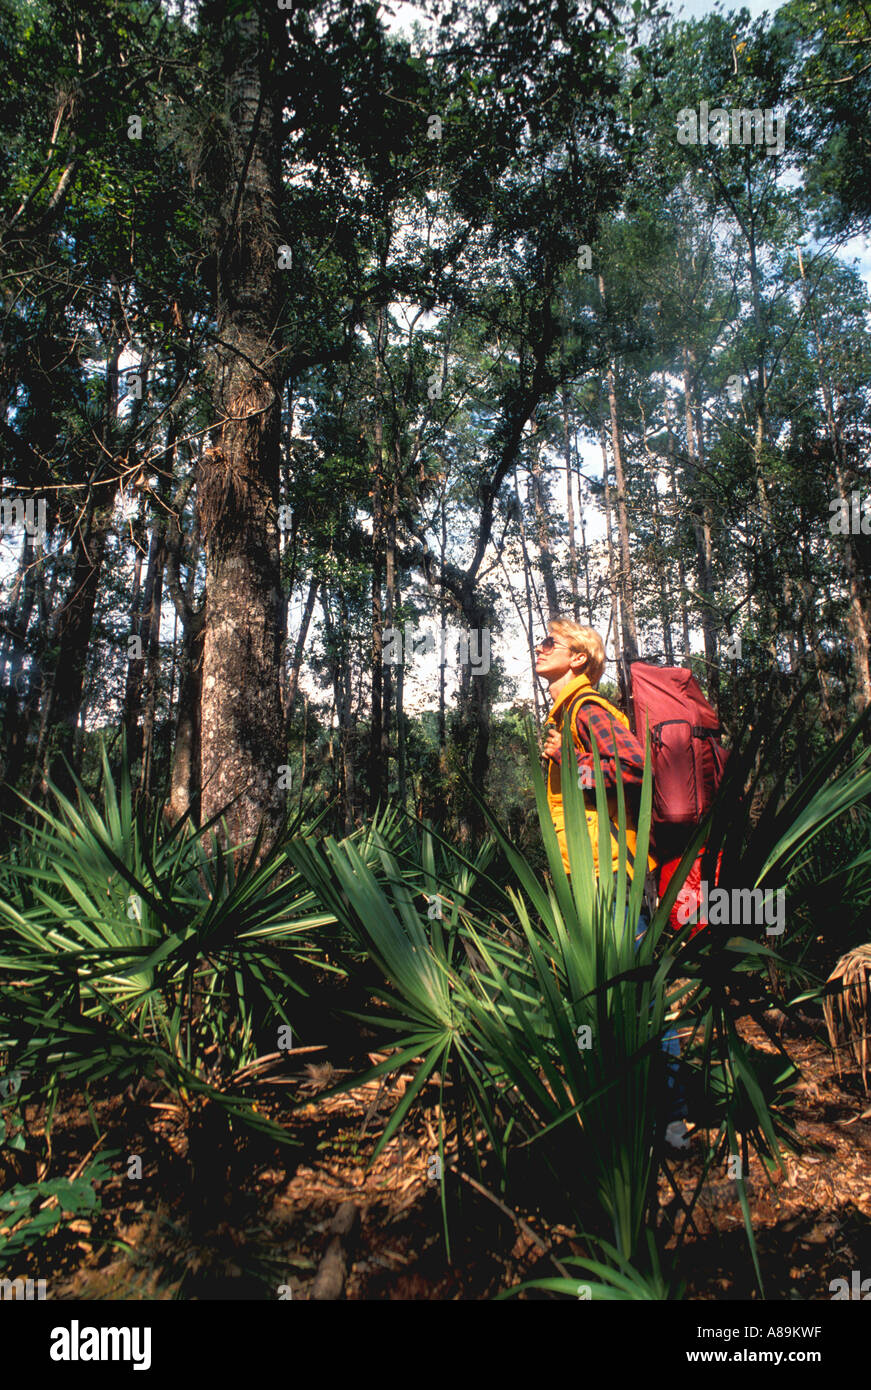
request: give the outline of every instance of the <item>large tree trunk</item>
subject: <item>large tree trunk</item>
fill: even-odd
[[[244,12],[227,26],[223,39],[227,71],[227,125],[217,282],[217,340],[213,402],[219,421],[212,447],[205,452],[198,471],[198,509],[206,559],[206,613],[201,720],[203,814],[206,819],[227,807],[227,832],[232,842],[250,841],[262,826],[264,833],[261,857],[272,843],[284,819],[286,795],[280,770],[286,756],[280,695],[281,611],[280,559],[277,520],[282,372],[275,343],[280,307],[279,247],[284,243],[279,220],[282,131],[274,49],[283,50],[283,15],[258,16]]]
[[[371,590],[372,622],[371,675],[372,680],[370,734],[368,767],[370,810],[374,811],[382,799],[386,786],[386,771],[384,755],[384,701],[385,673],[383,661],[383,628],[382,588],[384,571],[384,552],[383,461],[384,457],[381,388],[382,361],[386,340],[386,310],[378,306],[375,351],[375,401],[372,503],[373,530],[372,539],[372,585]]]

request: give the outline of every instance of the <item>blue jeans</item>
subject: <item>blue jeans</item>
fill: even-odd
[[[680,1040],[676,1031],[672,1027],[662,1038],[662,1050],[670,1059],[667,1065],[667,1087],[668,1107],[666,1115],[666,1124],[686,1117],[688,1113],[685,1092],[680,1073]],[[642,903],[635,940],[636,953],[650,924]]]

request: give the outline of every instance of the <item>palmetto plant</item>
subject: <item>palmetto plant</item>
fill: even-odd
[[[382,843],[377,874],[350,843],[300,837],[288,848],[293,861],[324,902],[365,943],[385,982],[374,1019],[394,1053],[368,1076],[414,1065],[414,1077],[380,1141],[387,1143],[428,1081],[438,1076],[460,1139],[483,1129],[491,1157],[503,1172],[502,1194],[528,1208],[543,1198],[586,1239],[590,1253],[563,1261],[579,1270],[594,1297],[663,1298],[678,1288],[676,1266],[665,1271],[657,1228],[659,1174],[669,1169],[662,1142],[668,1074],[661,1041],[670,1021],[688,1036],[688,1074],[712,1115],[702,1180],[722,1164],[736,1180],[761,1288],[743,1177],[752,1151],[767,1165],[777,1164],[792,1135],[785,1109],[795,1070],[782,1052],[773,1074],[761,1085],[752,1055],[735,1026],[741,1013],[766,1005],[766,962],[778,960],[766,936],[713,926],[689,939],[691,922],[676,936],[667,920],[690,865],[704,843],[711,877],[752,888],[783,884],[803,865],[814,837],[871,793],[867,752],[834,774],[862,726],[859,722],[787,797],[775,776],[762,817],[752,822],[748,802],[776,756],[776,741],[761,750],[755,734],[733,759],[729,776],[712,814],[697,833],[641,941],[635,942],[644,881],[639,873],[627,887],[626,809],[618,786],[618,874],[596,881],[582,795],[572,778],[564,779],[569,876],[564,869],[529,728],[530,758],[549,876],[543,883],[490,814],[493,835],[512,871],[507,884],[486,878],[487,847],[475,863],[441,841],[442,862],[436,868],[432,832],[424,833],[416,854]],[[650,828],[651,778],[647,763],[638,816],[637,863],[644,863]],[[595,755],[600,864],[610,862],[607,804],[600,766]],[[523,1152],[537,1156],[540,1193],[520,1189],[514,1178]],[[575,1295],[579,1284],[565,1274],[540,1286]],[[565,735],[563,765],[572,766],[573,751]],[[430,900],[437,892],[443,912],[433,919]]]
[[[495,921],[476,912],[468,891],[483,867],[456,856],[457,873],[437,888],[445,906],[444,919],[432,921],[419,901],[424,888],[432,889],[432,870],[415,869],[386,847],[381,853],[382,883],[364,866],[354,846],[326,839],[322,848],[298,841],[290,847],[291,857],[337,915],[344,914],[363,936],[391,987],[380,995],[390,1012],[376,1020],[397,1036],[400,1050],[372,1074],[423,1059],[381,1142],[387,1142],[429,1077],[438,1072],[449,1083],[459,1132],[465,1108],[485,1130],[492,1152],[508,1176],[512,1156],[525,1146],[538,1146],[541,1163],[577,1224],[595,1208],[606,1215],[619,1261],[636,1260],[645,1241],[646,1216],[655,1197],[657,1117],[661,1117],[666,1078],[661,1046],[666,1006],[665,973],[654,966],[652,938],[636,948],[635,933],[643,882],[633,884],[626,909],[625,809],[621,801],[622,853],[616,888],[609,878],[596,887],[580,791],[570,788],[567,795],[568,847],[573,873],[566,877],[538,775],[541,821],[553,882],[546,889],[494,822],[494,829],[517,880],[502,890],[504,910]],[[642,793],[642,842],[649,831],[650,773]],[[655,1258],[646,1274],[660,1292],[663,1288]],[[597,766],[598,792],[604,800],[601,770]],[[603,863],[610,859],[610,845],[602,846]]]
[[[283,1140],[287,1134],[267,1120],[243,1093],[246,1084],[281,1061],[279,1028],[293,1029],[293,1004],[313,963],[325,969],[322,934],[333,920],[290,866],[280,844],[257,865],[255,847],[239,868],[232,847],[222,851],[210,826],[196,832],[185,819],[170,829],[155,821],[149,828],[135,806],[125,765],[117,792],[103,753],[102,806],[95,805],[79,783],[76,806],[53,787],[54,811],[30,804],[37,828],[22,827],[21,843],[0,864],[0,968],[6,978],[0,1010],[0,1051],[8,1052],[28,1085],[51,1091],[60,1076],[83,1087],[103,1076],[124,1082],[146,1074],[160,1076],[184,1111],[215,1100],[227,1114]],[[288,836],[298,831],[299,821],[288,825]]]

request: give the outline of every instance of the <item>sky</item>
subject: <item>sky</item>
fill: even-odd
[[[680,4],[671,4],[671,11],[676,17],[687,19],[699,18],[718,9],[735,10],[745,7],[753,18],[767,11],[774,12],[780,7],[778,4],[764,3],[760,0],[736,0],[728,5],[714,5],[703,0],[685,0]],[[394,18],[390,28],[395,29],[410,29],[415,20],[424,21],[424,17],[419,6],[402,2],[385,5],[385,12],[392,11]]]
[[[672,4],[671,11],[676,18],[687,20],[701,18],[717,10],[736,10],[743,8],[748,10],[752,19],[766,12],[772,13],[781,7],[777,4],[765,3],[760,0],[736,0],[736,3],[727,5],[713,5],[702,0],[685,0],[682,4]]]

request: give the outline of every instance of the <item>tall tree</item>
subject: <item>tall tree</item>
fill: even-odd
[[[217,421],[212,446],[204,452],[197,481],[199,519],[206,557],[206,611],[202,685],[201,746],[203,812],[206,819],[227,807],[227,830],[232,841],[250,841],[262,826],[267,847],[281,827],[285,811],[283,722],[280,695],[281,589],[277,519],[281,401],[287,365],[275,343],[281,308],[281,263],[287,256],[281,222],[282,101],[278,76],[287,57],[284,18],[279,11],[237,12],[230,18],[210,17],[207,21],[225,72],[223,158],[215,163],[217,204],[216,297],[213,404]]]

